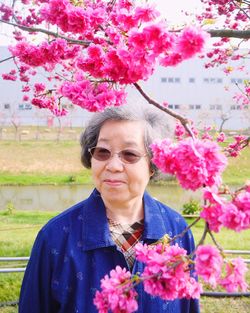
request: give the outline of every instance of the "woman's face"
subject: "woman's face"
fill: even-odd
[[[112,152],[112,157],[106,161],[99,161],[92,157],[91,162],[91,166],[94,183],[97,189],[101,194],[104,202],[112,203],[116,205],[129,204],[130,201],[142,199],[143,194],[150,177],[150,172],[149,159],[147,155],[140,158],[137,163],[129,164],[123,162],[116,153],[126,149],[131,149],[137,151],[142,155],[146,155],[146,151],[144,143],[144,126],[142,122],[138,121],[119,121],[112,120],[105,122],[101,128],[97,143],[97,147],[102,147],[108,149]]]

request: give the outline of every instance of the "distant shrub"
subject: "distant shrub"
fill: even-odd
[[[190,215],[197,214],[201,211],[201,207],[199,202],[192,199],[187,203],[186,202],[183,206],[183,209],[182,214],[186,215]]]

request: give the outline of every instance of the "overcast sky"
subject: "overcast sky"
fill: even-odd
[[[167,0],[149,0],[151,3],[155,3],[157,8],[168,21],[175,24],[180,24],[186,20],[187,20],[184,15],[183,11],[193,12],[197,11],[201,7],[201,3],[200,0],[171,0],[173,1]],[[7,45],[11,43],[10,36],[9,37],[10,32],[10,28],[5,25],[2,24],[4,23],[0,23],[0,45]],[[9,0],[0,0],[0,3],[9,3]]]

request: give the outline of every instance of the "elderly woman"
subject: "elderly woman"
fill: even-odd
[[[93,303],[94,294],[100,289],[100,280],[118,265],[129,270],[133,273],[142,272],[143,264],[135,259],[134,247],[138,242],[152,243],[158,240],[166,234],[173,236],[183,231],[186,226],[185,222],[179,214],[151,197],[145,190],[150,178],[155,175],[156,168],[151,162],[150,145],[157,135],[156,128],[160,125],[156,113],[136,113],[124,108],[116,108],[95,114],[81,137],[82,154],[81,158],[84,166],[91,169],[95,188],[89,198],[75,205],[48,222],[39,233],[35,242],[23,281],[20,298],[19,313],[93,313],[98,311]],[[153,312],[195,313],[200,311],[197,300],[178,299],[173,301],[164,301],[145,293],[142,284],[137,286],[139,308],[137,312]],[[194,248],[192,233],[188,232],[177,243],[191,253]]]

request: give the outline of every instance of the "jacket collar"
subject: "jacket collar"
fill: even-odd
[[[106,212],[104,204],[100,194],[95,188],[92,193],[86,201],[84,201],[83,215],[84,223],[82,232],[83,242],[83,251],[91,250],[104,247],[115,246],[110,234]],[[152,240],[154,241],[160,239],[167,231],[164,222],[160,206],[157,201],[152,198],[146,191],[143,196],[144,206],[144,232],[142,238],[143,241],[148,240]]]

